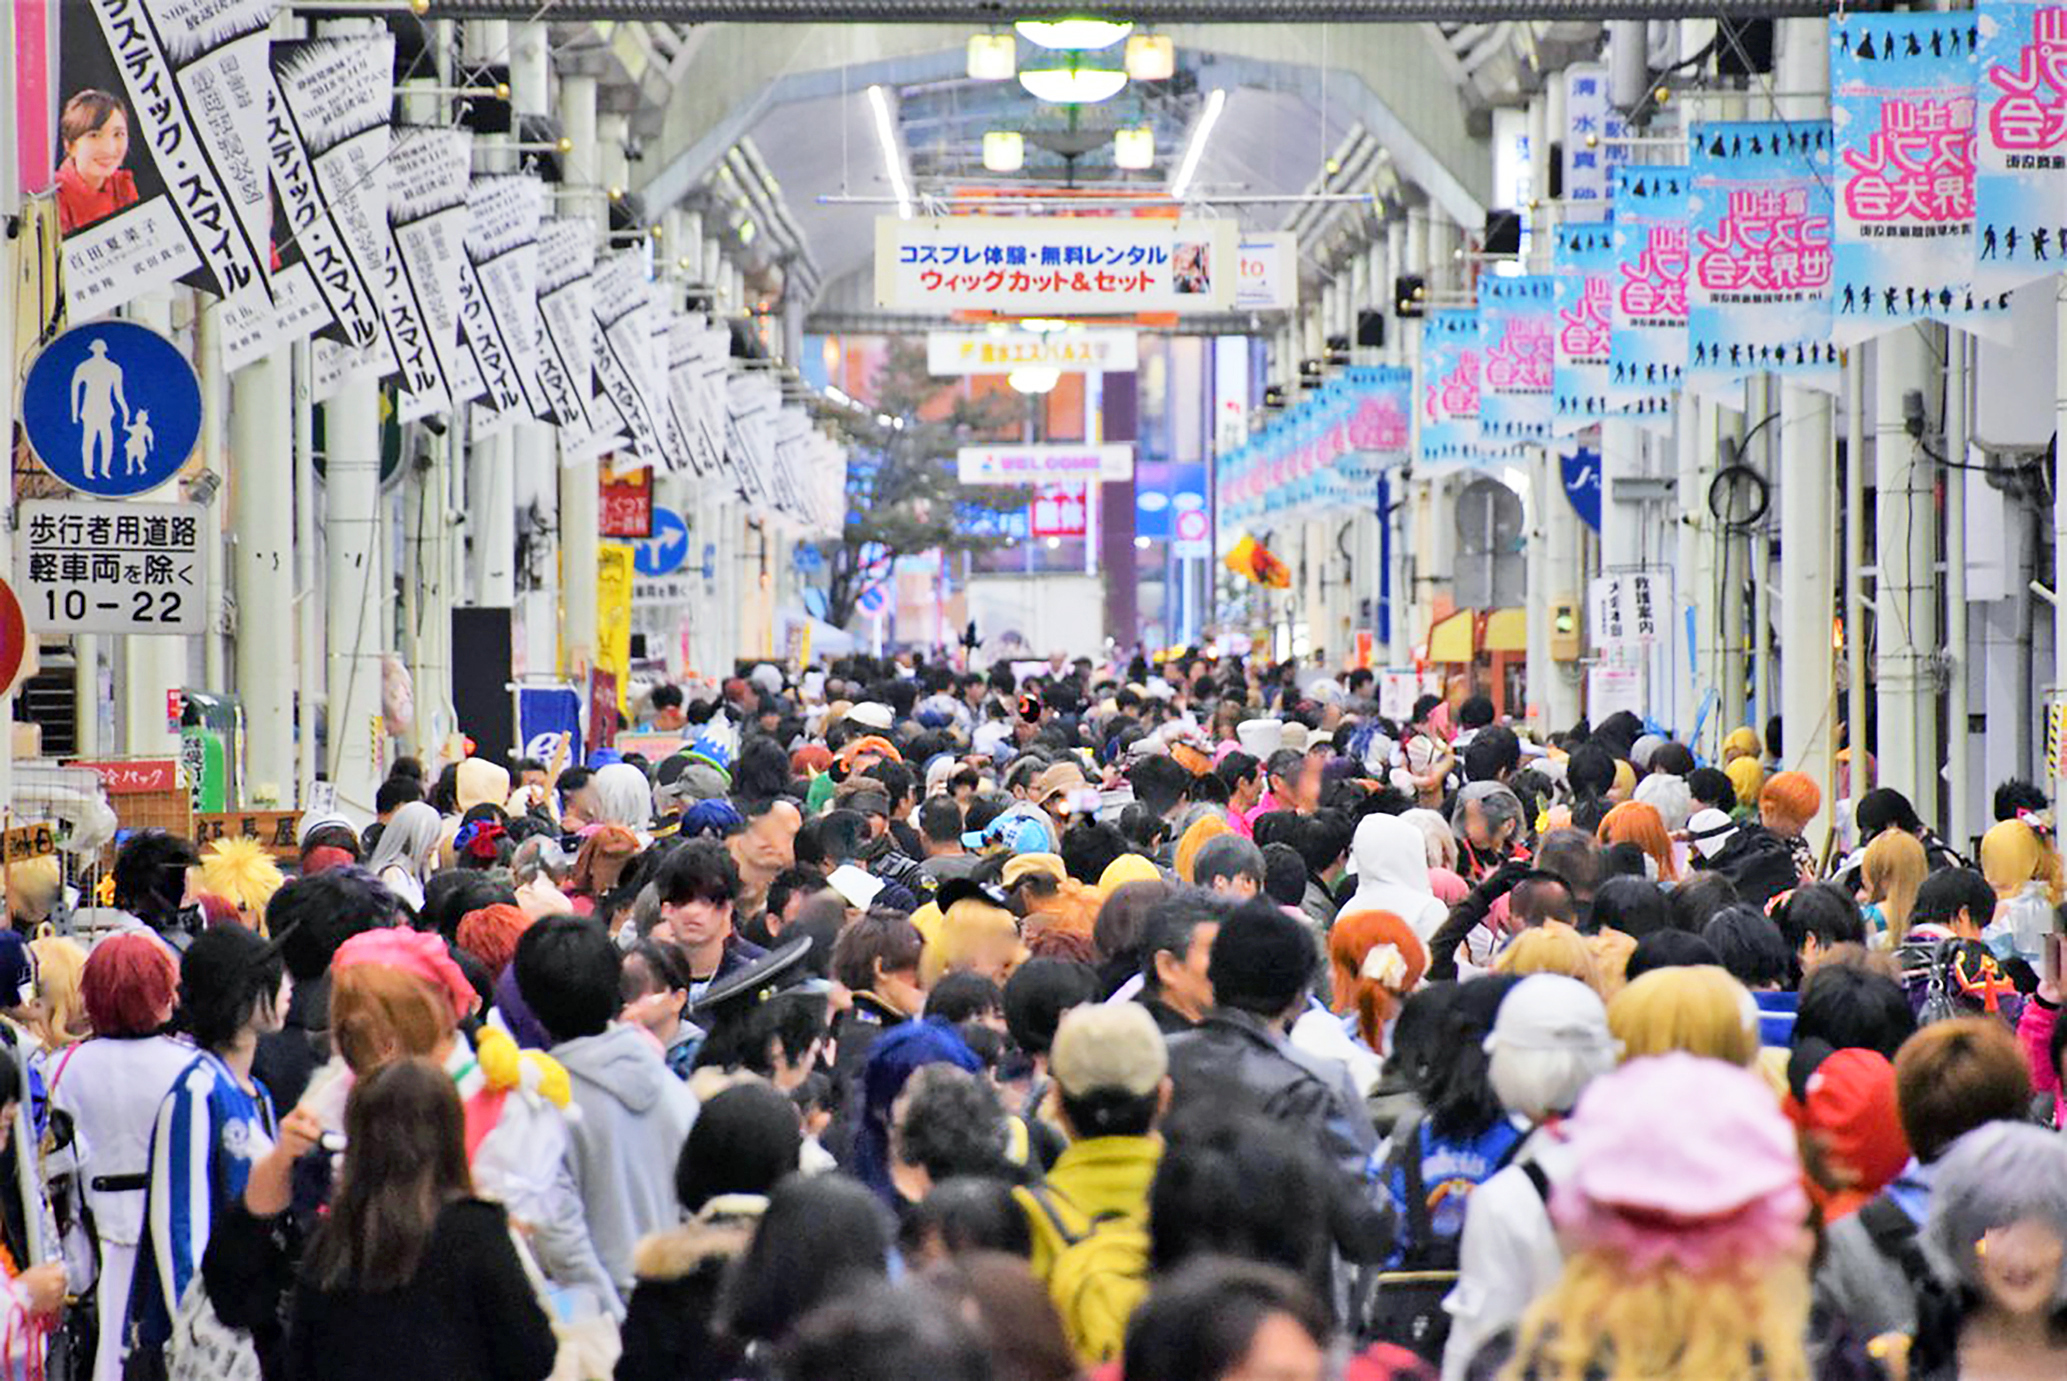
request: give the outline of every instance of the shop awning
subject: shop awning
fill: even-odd
[[[1461,610],[1434,624],[1430,631],[1428,642],[1428,660],[1433,663],[1470,664],[1475,658],[1475,613],[1469,610]]]
[[[1520,607],[1495,610],[1487,616],[1481,642],[1481,650],[1490,653],[1521,653],[1527,651],[1527,622],[1526,611]]]

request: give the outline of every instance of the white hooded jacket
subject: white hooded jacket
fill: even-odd
[[[1426,943],[1447,919],[1450,910],[1433,892],[1429,884],[1425,835],[1415,824],[1389,814],[1371,814],[1357,825],[1351,851],[1358,878],[1357,890],[1342,910],[1342,915],[1361,910],[1384,910],[1397,915]]]

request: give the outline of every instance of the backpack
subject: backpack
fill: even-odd
[[[1404,1179],[1407,1249],[1397,1268],[1362,1271],[1355,1287],[1360,1344],[1391,1343],[1439,1367],[1451,1325],[1443,1301],[1458,1282],[1461,1236],[1439,1239],[1433,1231],[1422,1170],[1421,1124],[1416,1120],[1395,1132],[1392,1155],[1398,1158]],[[1518,1135],[1478,1184],[1508,1165],[1529,1138]],[[1539,1169],[1530,1175],[1540,1194],[1548,1186]]]
[[[1970,940],[1949,938],[1903,944],[1896,954],[1920,1026],[1968,1015],[1998,1015],[2007,1020],[2014,1014],[2003,1005],[2015,1002],[2016,989],[1986,945]]]
[[[1105,1362],[1119,1356],[1127,1322],[1148,1291],[1149,1238],[1145,1214],[1104,1213],[1091,1218],[1082,1231],[1072,1230],[1046,1186],[1034,1185],[1024,1191],[1064,1244],[1051,1265],[1046,1285],[1074,1352],[1089,1364]]]

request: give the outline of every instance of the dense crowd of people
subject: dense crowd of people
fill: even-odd
[[[104,894],[75,896],[44,863],[14,869],[0,951],[0,1360],[8,1377],[263,1379],[1121,1381],[1807,1381],[2067,1376],[2067,1185],[2059,945],[2062,866],[2041,792],[2007,782],[1971,864],[1892,789],[1826,804],[1824,784],[1780,766],[1779,726],[1730,733],[1712,762],[1626,713],[1532,742],[1463,689],[1382,715],[1370,672],[1189,657],[959,672],[906,656],[647,690],[642,718],[679,752],[396,765],[370,823],[305,816],[295,857],[144,829],[122,840]]]

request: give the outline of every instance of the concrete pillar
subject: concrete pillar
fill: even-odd
[[[346,384],[325,407],[326,474],[324,515],[327,696],[327,765],[341,807],[356,820],[371,820],[374,791],[385,769],[384,734],[379,730],[386,593],[377,587],[378,553],[379,400],[377,386],[365,381]]]
[[[119,638],[116,677],[122,712],[122,751],[128,756],[176,756],[180,744],[176,725],[168,729],[167,692],[189,685],[187,639],[177,636],[147,636],[130,634]],[[135,300],[125,312],[129,319],[169,335],[172,327],[171,292],[155,292]],[[167,484],[138,498],[148,501],[164,502],[177,500],[176,487]]]
[[[249,797],[287,807],[296,800],[293,711],[295,658],[283,654],[286,636],[295,623],[293,469],[282,460],[292,455],[292,391],[288,352],[282,348],[243,368],[230,380],[231,426],[227,501],[235,535],[231,571],[239,616],[234,681],[242,702],[246,725],[245,778]]]
[[[557,537],[540,560],[533,562],[536,584],[527,576],[518,582],[515,651],[517,664],[525,674],[551,674],[556,664],[558,589]],[[512,504],[517,514],[537,513],[548,528],[557,530],[558,506],[557,438],[553,425],[529,419],[516,424],[512,434]],[[517,25],[513,38],[510,65],[513,109],[521,115],[545,115],[551,112],[549,34],[543,22]]]
[[[1930,366],[1929,351],[1920,329],[1911,326],[1875,340],[1875,383],[1871,425],[1875,442],[1877,552],[1875,670],[1879,706],[1878,739],[1879,783],[1904,792],[1927,822],[1939,822],[1936,785],[1940,769],[1932,660],[1937,641],[1935,619],[1935,520],[1932,463],[1905,429],[1904,395],[1924,388]]]
[[[1976,806],[1979,795],[1970,748],[1969,683],[1971,664],[1966,515],[1968,471],[1954,470],[1947,475],[1945,510],[1945,572],[1946,631],[1944,641],[1949,661],[1947,681],[1945,763],[1948,835],[1960,851],[1974,857],[1984,817]],[[1968,450],[1970,343],[1965,333],[1950,326],[1944,330],[1946,365],[1944,455],[1956,464],[1966,463]]]
[[[560,615],[559,662],[562,673],[583,687],[594,662],[597,639],[597,600],[598,502],[596,461],[560,466],[557,477],[560,539]],[[590,195],[573,201],[570,213],[595,215],[600,230],[607,225],[608,207],[601,194],[595,78],[569,75],[560,82],[560,113],[564,134],[574,146],[565,163],[568,184],[590,189]]]
[[[223,360],[219,327],[220,302],[193,292],[189,296],[194,322],[194,356],[203,408],[196,453],[200,473],[212,472],[226,479],[227,453],[225,438],[230,425],[231,382]],[[224,517],[227,505],[220,494],[206,505],[201,519],[205,622],[201,640],[200,686],[218,694],[231,691],[226,660],[226,599]]]

